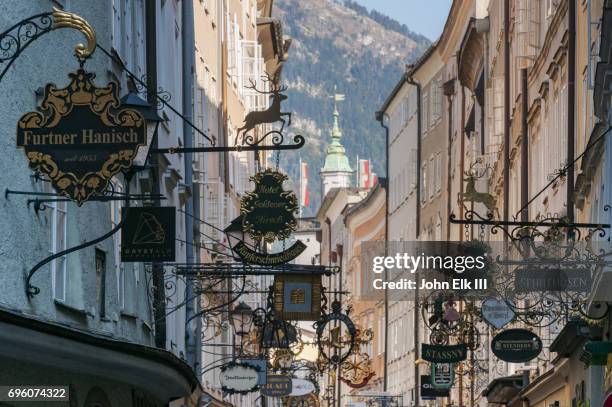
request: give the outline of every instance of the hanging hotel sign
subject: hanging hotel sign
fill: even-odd
[[[260,391],[263,396],[272,397],[280,397],[290,395],[292,392],[292,378],[286,375],[278,374],[268,374],[267,378],[267,382],[265,385],[261,386]]]
[[[542,349],[542,341],[537,335],[530,331],[523,329],[510,329],[501,332],[494,337],[491,344],[491,348],[496,357],[503,361],[514,363],[520,363],[527,362],[538,356]]]
[[[176,207],[131,207],[124,209],[121,242],[121,261],[130,262],[175,261],[175,241]]]
[[[492,326],[498,329],[502,328],[513,320],[515,316],[515,313],[505,300],[494,298],[488,298],[483,301],[481,308],[481,315],[486,322]],[[514,307],[513,303],[509,301],[513,308]]]
[[[256,174],[250,178],[255,184],[254,191],[246,193],[241,200],[241,209],[243,230],[256,240],[263,238],[266,242],[271,243],[275,240],[285,240],[298,226],[294,215],[298,209],[298,200],[293,192],[283,190],[283,182],[288,178],[285,174],[269,169]]]
[[[220,382],[224,393],[234,394],[238,393],[243,394],[256,391],[258,387],[259,373],[257,369],[251,366],[232,362],[227,364],[221,368]]]
[[[439,389],[447,389],[451,388],[454,382],[454,363],[431,363],[431,383],[434,388]]]
[[[144,119],[140,113],[133,109],[121,108],[118,96],[118,83],[111,81],[104,87],[98,87],[92,82],[96,74],[79,69],[69,75],[71,82],[67,87],[59,89],[53,84],[46,85],[43,99],[38,111],[25,113],[19,120],[17,126],[17,147],[23,148],[29,161],[30,168],[47,176],[57,192],[66,196],[80,205],[95,195],[105,191],[112,176],[123,170],[129,169],[139,147],[146,144],[146,128]]]
[[[437,363],[454,363],[462,361],[467,358],[467,347],[465,344],[449,345],[440,345],[422,344],[421,353],[423,359],[430,362]]]
[[[278,253],[263,253],[257,252],[252,249],[244,242],[240,241],[232,248],[234,253],[238,255],[245,263],[254,264],[265,266],[273,266],[285,264],[290,262],[300,255],[306,248],[306,245],[302,242],[298,240],[290,248]]]
[[[321,276],[312,274],[302,274],[288,275],[275,275],[274,284],[274,310],[285,320],[307,320],[314,321],[319,319],[321,315]]]

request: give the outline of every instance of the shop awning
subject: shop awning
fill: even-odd
[[[49,372],[49,377],[53,377],[55,369],[75,372],[129,385],[149,393],[165,403],[178,398],[190,396],[200,384],[192,369],[183,361],[168,351],[99,335],[69,327],[52,323],[16,312],[2,309],[0,313],[0,358],[8,358],[41,367]]]

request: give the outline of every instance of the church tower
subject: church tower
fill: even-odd
[[[322,184],[322,199],[331,188],[344,187],[349,187],[350,185],[353,171],[350,166],[348,158],[345,153],[345,149],[341,142],[342,133],[339,127],[339,113],[337,107],[337,102],[344,100],[344,95],[339,94],[335,94],[331,97],[334,99],[334,108],[333,117],[334,115],[333,127],[330,133],[331,138],[331,142],[327,149],[327,153],[324,166],[320,172]]]

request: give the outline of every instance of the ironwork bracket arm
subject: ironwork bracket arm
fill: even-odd
[[[0,34],[0,64],[1,68],[0,75],[0,82],[8,70],[25,49],[34,41],[43,35],[56,29],[63,28],[70,28],[75,29],[83,33],[87,41],[87,45],[80,43],[75,46],[75,56],[82,60],[90,57],[96,46],[96,37],[95,32],[91,25],[83,18],[75,14],[54,8],[52,12],[48,12],[35,15],[22,20]]]

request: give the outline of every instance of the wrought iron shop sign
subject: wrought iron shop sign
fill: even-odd
[[[292,388],[290,396],[303,396],[315,392],[315,386],[313,382],[309,380],[305,379],[293,378],[292,381]]]
[[[501,332],[494,337],[491,344],[491,348],[496,357],[503,361],[515,363],[522,363],[527,362],[537,357],[540,353],[542,349],[542,341],[537,335],[530,331],[523,329],[510,329]]]
[[[467,347],[465,344],[449,345],[440,345],[422,344],[421,353],[423,359],[430,362],[437,363],[454,363],[462,361],[467,358]]]
[[[176,207],[132,207],[124,209],[124,224],[121,231],[121,262],[175,261]]]
[[[356,344],[357,329],[348,315],[341,313],[340,305],[337,301],[332,304],[332,313],[327,314],[314,324],[316,331],[318,348],[320,356],[326,361],[334,365],[342,364],[354,351]]]
[[[221,368],[220,381],[223,392],[231,394],[239,393],[244,394],[256,391],[258,387],[259,373],[257,369],[249,365],[236,363],[229,363]]]
[[[433,399],[441,397],[448,397],[450,393],[450,389],[448,388],[443,389],[434,387],[432,383],[430,375],[421,375],[420,377],[421,399]]]
[[[250,366],[257,370],[259,374],[258,383],[259,386],[264,385],[267,380],[267,359],[263,358],[246,358],[242,359],[237,359],[237,363]]]
[[[431,383],[434,388],[439,389],[447,389],[451,388],[454,382],[454,363],[431,363]]]
[[[515,291],[519,293],[546,292],[561,292],[565,291],[574,292],[589,292],[591,285],[591,279],[590,270],[583,268],[568,269],[556,268],[523,268],[515,271]]]
[[[320,403],[319,399],[314,393],[310,393],[305,395],[299,396],[290,396],[286,398],[285,405],[288,407],[319,407]]]
[[[251,264],[255,264],[263,266],[272,266],[285,264],[290,262],[300,255],[306,248],[306,245],[302,242],[298,240],[290,248],[278,253],[263,253],[257,252],[249,247],[245,242],[239,242],[231,249],[245,262]]]
[[[241,201],[241,212],[243,220],[243,230],[256,240],[263,238],[266,242],[271,243],[276,239],[281,240],[288,238],[297,227],[297,222],[294,215],[298,209],[297,198],[293,192],[283,190],[283,183],[288,177],[279,172],[268,169],[255,175],[250,178],[255,184],[254,191],[246,193]]]
[[[267,379],[267,383],[260,388],[261,394],[268,397],[280,397],[290,395],[292,392],[292,378],[286,375],[278,374],[268,374]]]
[[[300,274],[298,275],[279,275],[275,276],[274,285],[274,309],[284,320],[319,320],[321,313],[321,275]]]
[[[92,82],[96,74],[80,69],[69,74],[71,81],[67,87],[59,88],[53,84],[46,85],[43,99],[38,111],[28,112],[21,117],[17,125],[17,147],[23,148],[29,161],[30,168],[47,176],[57,192],[66,196],[80,205],[95,195],[105,191],[112,176],[123,170],[129,169],[139,147],[146,145],[146,128],[144,119],[140,113],[133,109],[121,108],[118,96],[118,83],[111,81],[104,87],[98,87]]]
[[[493,298],[489,298],[484,300],[481,307],[481,314],[484,320],[490,325],[498,329],[502,328],[513,320],[515,316],[515,312],[513,311],[514,305],[511,301],[509,301],[512,307],[503,299]]]
[[[261,336],[261,347],[265,349],[276,348],[286,349],[290,347],[291,344],[297,342],[297,331],[295,327],[287,322],[286,321],[273,318],[265,322]]]

